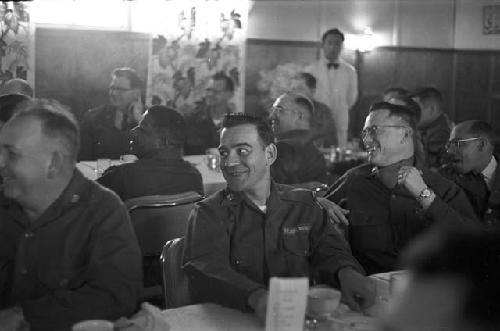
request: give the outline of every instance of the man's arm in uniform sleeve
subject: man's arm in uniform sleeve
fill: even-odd
[[[437,194],[434,200],[426,211],[426,214],[430,216],[434,222],[447,222],[468,221],[477,222],[478,220],[473,208],[470,203],[466,195],[460,187],[454,183],[447,181],[449,183],[448,187]],[[428,184],[431,188],[437,192],[437,190]]]
[[[348,243],[335,228],[333,224],[327,217],[326,212],[319,210],[317,213],[318,220],[313,227],[311,231],[313,246],[313,251],[312,264],[315,270],[318,274],[321,282],[325,282],[336,287],[339,287],[337,275],[340,270],[347,267],[351,268],[362,274],[365,274],[364,270],[357,260],[353,256]]]
[[[265,286],[255,282],[233,269],[230,264],[230,232],[224,220],[218,219],[215,212],[211,211],[209,207],[201,203],[197,205],[190,215],[184,248],[183,267],[190,280],[190,290],[195,300],[202,302],[214,302],[226,306],[243,310],[248,310],[248,297],[252,292]]]
[[[337,204],[341,204],[347,197],[348,183],[348,178],[349,172],[347,172],[335,181],[328,189],[325,195],[325,198]]]
[[[136,309],[140,290],[142,286],[142,270],[141,253],[126,210],[120,203],[119,208],[108,209],[106,213],[96,213],[100,218],[92,232],[84,235],[89,236],[89,251],[81,254],[88,254],[88,263],[83,271],[69,280],[69,284],[64,284],[64,288],[56,289],[49,295],[37,299],[20,302],[25,317],[32,325],[52,325],[54,316],[61,316],[68,323],[74,323],[83,319],[107,319],[112,320],[132,314]]]

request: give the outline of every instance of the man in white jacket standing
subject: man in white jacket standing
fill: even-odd
[[[317,80],[317,88],[315,98],[329,106],[332,112],[332,116],[336,124],[339,147],[345,147],[348,136],[349,110],[355,103],[358,95],[358,87],[357,74],[354,67],[339,57],[343,47],[344,35],[339,29],[335,28],[325,32],[322,37],[322,42],[323,56],[317,61],[311,64],[306,70],[315,76]]]

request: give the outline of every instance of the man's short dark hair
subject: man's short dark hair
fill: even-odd
[[[389,111],[389,116],[395,116],[400,118],[410,127],[411,127],[414,133],[416,132],[416,123],[417,116],[415,111],[406,106],[393,104],[388,102],[377,102],[371,106],[369,112],[372,112],[385,109]]]
[[[486,138],[490,143],[490,144],[494,145],[498,143],[498,139],[493,129],[489,123],[483,121],[477,120],[471,120],[470,126],[469,127],[467,131],[469,134]]]
[[[153,129],[160,139],[170,145],[182,146],[184,144],[186,137],[186,124],[184,119],[181,114],[180,114],[172,108],[161,105],[156,105],[147,109],[148,115],[151,116]]]
[[[120,67],[122,68],[117,68],[113,70],[112,75],[112,77],[123,77],[129,80],[130,84],[130,88],[135,89],[142,89],[143,86],[142,81],[135,70],[131,68],[127,67]]]
[[[33,117],[37,119],[41,122],[42,132],[46,137],[59,140],[66,150],[72,162],[76,162],[77,157],[80,145],[80,135],[78,122],[69,109],[58,102],[54,100],[50,100],[38,99],[23,109],[22,109],[14,114],[13,118],[24,117]]]
[[[225,81],[225,87],[226,91],[233,92],[234,92],[235,88],[233,80],[227,75],[223,72],[222,71],[215,73],[212,77],[213,80],[221,80]]]
[[[19,94],[11,94],[9,95],[0,96],[0,121],[4,122],[4,123],[8,121],[13,115],[16,111],[23,108],[31,103],[31,98],[25,95]]]
[[[257,128],[258,135],[262,142],[264,147],[268,146],[269,144],[274,143],[275,139],[272,129],[269,122],[257,117],[248,114],[240,113],[236,114],[229,114],[224,117],[222,124],[222,128],[229,128],[248,124],[253,125]]]
[[[461,315],[466,323],[480,327],[473,330],[496,330],[500,324],[500,282],[500,228],[482,228],[471,225],[455,225],[451,227],[447,227],[434,232],[416,242],[403,256],[404,265],[409,267],[415,274],[416,280],[444,276],[452,276],[465,283],[464,300]]]
[[[437,89],[433,87],[424,87],[417,89],[413,94],[412,92],[411,97],[416,98],[418,98],[420,102],[424,104],[428,102],[433,102],[441,106],[443,100],[441,92]]]
[[[391,86],[391,87],[386,88],[383,93],[383,95],[390,94],[388,93],[393,93],[397,94],[397,97],[400,98],[408,96],[410,93],[408,90],[402,87],[395,86]]]
[[[344,42],[345,38],[343,31],[342,33],[338,28],[334,28],[326,31],[322,36],[322,43],[324,43],[326,39],[329,35],[336,35],[340,36],[341,41]]]
[[[316,89],[317,83],[315,76],[307,72],[302,72],[298,74],[298,77],[303,80],[308,88],[312,90],[315,89]]]
[[[420,106],[415,100],[408,96],[403,96],[399,97],[393,98],[400,102],[415,114],[417,123],[420,121],[421,117],[421,108]],[[395,101],[394,104],[398,104]],[[389,102],[392,103],[394,102]]]

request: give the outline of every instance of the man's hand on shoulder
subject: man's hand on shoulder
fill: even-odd
[[[333,202],[325,198],[321,197],[317,197],[316,199],[319,205],[322,209],[326,210],[329,217],[335,224],[340,224],[349,225],[349,223],[345,215],[349,215],[349,210],[345,209],[342,208]]]
[[[338,276],[343,297],[349,307],[356,311],[364,311],[373,305],[375,301],[376,291],[375,284],[367,277],[350,267],[342,268],[338,273]]]
[[[259,320],[263,325],[265,324],[267,307],[268,294],[267,290],[261,288],[256,290],[249,295],[248,300],[248,304],[254,311],[256,315]]]

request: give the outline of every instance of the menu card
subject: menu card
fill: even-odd
[[[270,280],[270,292],[267,305],[266,320],[266,331],[302,331],[304,327],[304,320],[307,301],[307,297],[309,286],[309,281],[307,277],[297,278],[284,278],[272,277]]]

